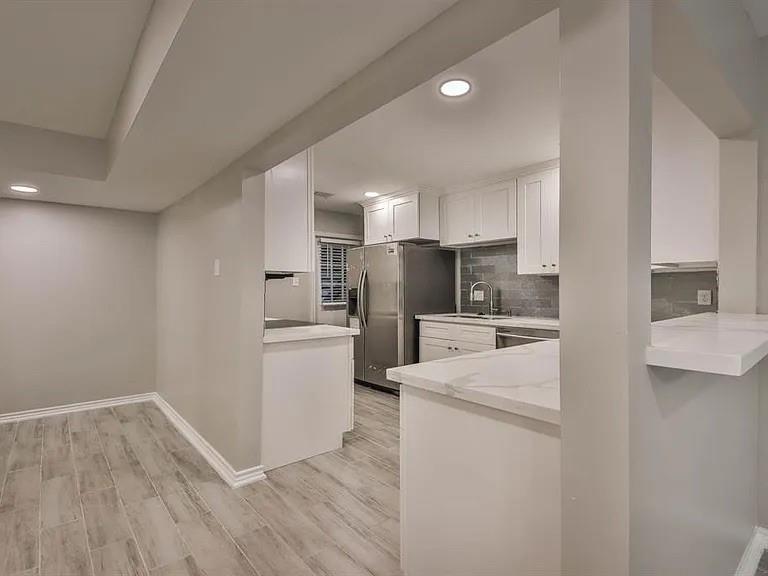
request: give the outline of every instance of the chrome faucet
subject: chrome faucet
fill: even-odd
[[[493,303],[493,289],[492,285],[487,282],[483,281],[479,281],[472,284],[470,288],[470,292],[469,296],[470,302],[474,302],[474,290],[478,285],[482,285],[487,286],[489,293],[489,310],[488,315],[492,317],[494,308]]]

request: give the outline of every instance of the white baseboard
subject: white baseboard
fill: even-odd
[[[15,422],[52,416],[121,405],[149,401],[154,401],[156,394],[155,392],[146,393],[85,402],[76,403],[46,408],[37,409],[8,413],[0,415],[0,423]]]
[[[266,478],[263,466],[257,466],[242,470],[235,470],[227,460],[212,446],[164,399],[156,392],[139,394],[113,398],[10,413],[0,415],[0,423],[15,422],[83,411],[149,401],[154,402],[179,431],[199,452],[229,486],[237,488]]]
[[[756,527],[752,537],[745,550],[734,576],[755,576],[758,565],[764,551],[768,546],[768,530],[760,527]]]
[[[155,394],[155,402],[167,417],[182,434],[198,451],[230,487],[237,488],[266,478],[263,466],[257,466],[242,470],[235,470],[227,460],[175,410],[172,406],[159,395]]]

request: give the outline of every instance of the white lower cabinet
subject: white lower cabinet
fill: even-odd
[[[478,352],[486,351],[495,349],[495,328],[492,327],[421,321],[420,326],[419,351],[419,362],[424,362]]]

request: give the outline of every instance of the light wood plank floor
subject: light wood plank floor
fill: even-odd
[[[355,430],[346,435],[343,449],[272,471],[267,480],[236,490],[230,489],[151,402],[0,425],[0,575],[77,576],[235,576],[399,576],[399,418],[397,397],[357,386]]]

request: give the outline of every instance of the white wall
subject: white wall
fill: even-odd
[[[158,346],[157,387],[160,394],[238,470],[259,464],[259,449],[261,398],[261,342],[264,316],[263,177],[245,195],[240,171],[232,167],[163,212],[159,221],[157,282],[158,298]],[[220,259],[221,276],[213,276],[213,260]]]
[[[342,213],[316,209],[315,212],[315,229],[316,235],[334,235],[339,234],[356,236],[362,239],[363,233],[363,220],[362,211],[358,214]]]
[[[652,262],[677,262],[716,261],[718,256],[719,140],[671,91],[663,82],[655,77],[653,86],[652,191]]]
[[[0,316],[0,413],[38,408],[152,391],[155,387],[155,259],[157,220],[156,215],[7,199],[0,199]]]

